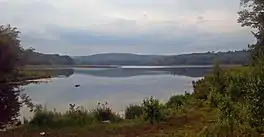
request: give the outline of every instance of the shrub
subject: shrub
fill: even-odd
[[[193,94],[195,98],[199,99],[203,99],[206,100],[207,98],[208,93],[209,95],[210,90],[211,82],[210,84],[211,78],[210,76],[204,76],[206,77],[197,81],[193,81],[192,83],[194,92]]]
[[[43,107],[39,105],[35,106],[34,111],[34,115],[31,121],[30,122],[31,125],[38,127],[60,128],[62,127],[81,126],[82,126],[94,123],[96,122],[94,115],[81,107],[76,107],[75,104],[70,104],[70,106],[69,110],[62,114],[55,111],[48,111],[45,107],[43,110]]]
[[[208,101],[211,107],[218,107],[219,105],[223,100],[221,99],[223,99],[223,95],[218,92],[217,92],[214,90],[213,90],[209,93],[208,97]]]
[[[233,127],[230,126],[228,121],[220,121],[222,122],[217,122],[207,127],[207,126],[203,128],[203,130],[197,135],[200,137],[232,137],[236,136],[247,137],[255,137],[260,136],[259,133],[257,133],[255,129],[252,128],[248,125],[242,125],[239,123],[234,124],[237,126]],[[232,131],[230,130],[232,127]]]
[[[148,98],[150,99],[145,99],[143,102],[142,107],[143,105],[143,112],[145,120],[151,123],[152,125],[155,122],[160,122],[158,121],[164,120],[165,115],[164,114],[162,111],[163,111],[164,106],[161,104],[160,104],[159,100],[155,99],[152,97]]]
[[[38,105],[38,107],[37,105],[34,111],[34,115],[31,121],[30,122],[31,124],[39,127],[41,126],[45,126],[49,125],[53,123],[55,117],[59,115],[59,113],[49,111],[45,108],[41,107],[43,106]]]
[[[185,102],[187,97],[186,96],[188,95],[174,95],[176,96],[172,96],[166,104],[167,107],[179,107],[183,106]]]
[[[82,107],[78,106],[76,108],[75,104],[71,104],[69,105],[69,109],[64,115],[64,116],[69,118],[69,120],[72,120],[75,125],[79,125],[81,126],[94,123],[95,121],[95,120],[94,116],[90,112],[86,110]]]
[[[100,122],[110,120],[112,122],[120,121],[121,119],[120,117],[113,112],[112,111],[110,107],[109,109],[107,102],[104,104],[98,103],[98,105],[96,109],[95,109],[93,113],[95,117],[97,120],[98,121]]]
[[[143,108],[139,105],[130,105],[130,106],[126,108],[125,114],[125,118],[128,119],[134,119],[140,117],[143,113]]]

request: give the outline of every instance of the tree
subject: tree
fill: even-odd
[[[258,41],[256,43],[249,46],[252,62],[253,68],[252,75],[248,79],[247,85],[248,89],[248,94],[247,96],[248,98],[251,111],[250,110],[251,116],[251,125],[255,128],[260,132],[264,132],[264,86],[263,88],[264,80],[264,46],[264,1],[262,0],[241,0],[241,4],[243,9],[238,13],[240,17],[239,16],[238,22],[242,24],[242,27],[246,26],[252,28],[253,30],[252,32],[255,37]]]
[[[251,28],[255,31],[252,31],[253,34],[257,40],[257,43],[252,45],[249,45],[249,50],[250,48],[251,54],[252,64],[258,64],[263,61],[264,57],[264,1],[262,0],[241,0],[242,11],[238,12],[239,16],[238,22],[241,23],[242,27],[244,27],[246,26]]]
[[[19,37],[18,37],[20,33],[17,29],[18,28],[14,28],[9,25],[5,26],[1,25],[0,28],[0,82],[6,82],[11,74],[13,74],[16,67],[19,65],[20,61],[20,54],[22,50],[20,43]]]
[[[220,67],[218,63],[215,63],[213,67],[213,73],[212,84],[215,89],[214,89],[215,91],[220,93],[223,94],[224,94],[225,90],[226,90],[226,86],[225,81],[226,81],[224,72],[223,71]]]
[[[17,121],[17,117],[19,116],[19,110],[21,103],[17,100],[19,99],[20,91],[18,87],[10,82],[12,76],[12,79],[16,74],[16,68],[20,63],[20,54],[22,50],[21,46],[20,45],[20,41],[18,36],[20,32],[15,28],[14,28],[9,25],[5,26],[1,25],[0,28],[0,129],[9,126],[13,124]]]

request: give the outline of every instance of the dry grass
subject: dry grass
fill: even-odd
[[[209,126],[212,121],[216,118],[216,113],[212,110],[208,108],[204,107],[196,107],[184,112],[186,113],[176,115],[171,117],[164,122],[157,124],[150,124],[131,121],[124,121],[120,123],[106,124],[100,124],[92,125],[84,127],[76,128],[49,129],[32,129],[24,126],[12,131],[2,132],[0,134],[1,137],[42,137],[39,133],[45,131],[46,135],[44,136],[53,137],[137,137],[135,136],[142,137],[156,137],[154,136],[162,137],[179,136],[184,136],[188,137],[197,136],[199,133],[205,126]]]

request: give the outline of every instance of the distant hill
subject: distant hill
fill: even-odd
[[[159,60],[164,57],[163,56],[153,55],[142,55],[123,53],[109,53],[105,54],[97,54],[89,56],[85,56],[75,57],[74,58],[76,64],[81,64],[98,65],[158,65],[158,60]]]
[[[245,51],[224,52],[212,53],[214,52],[200,53],[185,54],[177,55],[171,55],[167,56],[161,55],[143,55],[124,53],[115,53],[97,54],[89,56],[82,56],[72,57],[63,55],[53,54],[45,54],[32,51],[28,50],[23,52],[23,56],[27,59],[25,64],[30,65],[75,65],[73,64],[80,65],[135,65],[144,66],[142,65],[148,66],[152,65],[156,66],[169,65],[212,65],[215,59],[220,64],[247,64],[249,61],[249,52]]]
[[[221,52],[215,53],[211,52],[203,53],[194,53],[190,54],[174,55],[169,56],[155,55],[142,55],[123,53],[117,53],[97,54],[89,56],[83,56],[73,57],[74,60],[76,64],[89,65],[158,65],[210,65],[214,63],[212,62],[216,59],[219,64],[246,64],[250,61],[249,60],[248,58],[249,54],[247,51],[236,51],[232,52]]]

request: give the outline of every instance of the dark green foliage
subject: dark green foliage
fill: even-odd
[[[212,81],[212,87],[210,88],[214,88],[213,90],[222,94],[226,94],[223,92],[225,92],[226,86],[226,78],[225,74],[224,74],[222,69],[220,68],[218,64],[215,64],[213,68]]]
[[[201,53],[197,53],[178,55],[165,57],[161,62],[163,62],[165,66],[166,65],[212,65],[214,60],[217,60],[219,64],[248,64],[249,61],[248,58],[249,53],[245,50],[241,50],[243,51],[237,51],[231,52],[233,51],[225,52],[219,52],[215,53],[213,52]]]
[[[242,9],[239,13],[238,11],[239,17],[238,21],[243,27],[246,26],[254,29],[254,32],[252,32],[256,39],[257,39],[257,43],[249,46],[252,62],[250,62],[254,65],[256,65],[263,61],[264,57],[263,55],[264,51],[264,11],[263,13],[264,5],[264,1],[262,0],[241,0],[241,3]]]
[[[208,127],[205,127],[200,136],[223,136],[227,137],[240,136],[247,136],[251,137],[259,136],[258,132],[250,125],[249,120],[249,110],[248,106],[235,102],[234,102],[227,96],[222,96],[221,98],[222,102],[220,102],[218,107],[220,114],[218,118],[213,124]]]
[[[205,76],[204,78],[197,81],[193,81],[192,86],[193,84],[193,90],[194,90],[193,94],[195,98],[200,99],[206,100],[210,91],[210,85],[211,79],[210,81],[211,77],[209,76]]]
[[[241,5],[243,9],[238,13],[239,15],[239,17],[238,22],[241,23],[242,26],[248,26],[252,28],[258,29],[259,30],[263,30],[264,28],[264,21],[263,19],[264,15],[263,11],[264,7],[264,3],[263,0],[239,0],[241,1]]]
[[[125,113],[125,118],[128,119],[134,119],[139,117],[143,115],[143,107],[142,107],[139,105],[131,105],[127,107]]]
[[[98,104],[97,108],[93,111],[94,114],[96,119],[101,122],[104,121],[108,121],[108,120],[112,122],[120,121],[122,119],[114,113],[110,107],[109,109],[107,102],[103,104],[102,103],[98,103]]]
[[[246,74],[247,73],[242,74],[238,72],[237,73],[236,75],[230,73],[226,75],[228,80],[227,82],[228,82],[226,89],[227,94],[231,97],[232,101],[244,102],[246,101],[247,93],[248,92],[246,87],[250,76]]]
[[[69,106],[69,110],[64,114],[66,118],[67,116],[68,118],[68,123],[71,123],[76,125],[83,126],[85,125],[94,123],[96,121],[91,113],[83,108],[79,106],[77,106],[74,104],[70,104]],[[67,124],[66,121],[65,123]]]
[[[56,54],[44,54],[36,52],[35,52],[32,50],[27,50],[23,52],[24,57],[26,60],[25,64],[30,65],[74,65],[74,63],[73,59],[69,56],[64,56]]]
[[[188,95],[177,95],[170,97],[169,101],[166,103],[166,106],[169,107],[179,107],[183,106],[186,101]]]
[[[134,54],[116,53],[99,54],[88,56],[75,57],[74,59],[76,63],[76,64],[97,65],[211,65],[213,64],[213,60],[216,59],[217,60],[219,64],[248,64],[249,62],[248,55],[249,57],[249,52],[248,52],[244,50],[240,50],[242,51],[237,51],[221,52],[215,53],[213,52],[201,53],[184,54],[180,55],[165,56],[157,55],[138,55]]]
[[[14,85],[7,83],[0,83],[0,129],[7,127],[5,126],[10,126],[16,123],[17,122],[17,118],[19,115],[19,113],[21,102],[19,102],[19,96],[20,90],[14,88]]]
[[[200,82],[196,82],[194,88],[198,87],[199,89],[194,89],[195,93],[194,94],[197,99],[197,94],[208,93],[206,98],[209,103],[211,107],[218,109],[220,115],[219,115],[218,119],[212,126],[208,128],[203,131],[206,135],[223,136],[228,136],[247,135],[251,134],[256,133],[255,127],[250,124],[252,118],[251,113],[253,112],[251,109],[251,99],[247,99],[250,97],[250,93],[253,88],[249,86],[251,82],[252,74],[250,68],[239,67],[235,69],[226,70],[222,70],[218,65],[215,65],[212,75],[206,77],[202,80]],[[202,91],[201,89],[207,90],[208,91]],[[202,86],[208,86],[206,88]]]
[[[155,99],[152,97],[148,98],[150,99],[145,99],[143,102],[142,106],[143,108],[143,112],[145,120],[151,123],[152,125],[155,122],[159,122],[163,120],[164,120],[164,115],[163,111],[164,107],[159,101],[160,100]]]
[[[220,101],[218,107],[221,113],[219,118],[220,122],[224,122],[226,123],[228,127],[226,133],[230,133],[232,135],[234,131],[234,129],[236,125],[237,120],[239,112],[237,111],[235,107],[235,103],[232,102],[230,98],[231,97],[226,96],[222,96],[221,99],[221,103]]]
[[[222,96],[224,96],[220,93],[214,90],[210,90],[210,91],[207,98],[209,103],[211,107],[217,107],[215,108],[219,107],[219,102],[220,104],[222,100]]]
[[[109,120],[112,122],[116,122],[121,120],[121,118],[116,115],[112,112],[110,108],[103,108],[101,107],[92,112],[90,112],[81,107],[74,104],[70,104],[69,106],[69,110],[64,113],[59,113],[54,110],[55,111],[50,111],[37,104],[34,108],[34,115],[30,123],[31,126],[39,128],[44,127],[53,128],[74,127],[80,127],[95,124],[99,124],[103,122],[104,121]]]
[[[214,96],[217,96],[218,92],[220,94],[226,94],[224,93],[227,87],[228,79],[224,72],[223,71],[219,66],[218,64],[215,64],[213,68],[213,71],[211,75],[206,76],[202,79],[199,80],[195,82],[193,80],[194,96],[198,99],[204,99],[204,100],[208,99],[212,101],[214,101],[211,103],[215,102],[216,100]]]
[[[20,45],[19,34],[20,32],[16,29],[18,28],[14,28],[9,25],[4,26],[0,24],[0,129],[4,128],[8,126],[12,126],[14,124],[18,121],[17,117],[19,116],[19,111],[21,103],[19,100],[20,90],[17,86],[11,83],[10,82],[10,78],[14,79],[17,75],[17,70],[16,72],[17,67],[21,65],[22,63],[21,57],[20,54],[23,49],[22,49]]]
[[[262,0],[241,0],[242,9],[239,13],[240,17],[239,16],[238,22],[243,26],[247,26],[254,29],[254,30],[253,34],[257,40],[256,44],[250,45],[249,47],[251,55],[252,62],[251,63],[253,67],[250,76],[245,84],[246,97],[249,105],[250,111],[250,122],[252,127],[256,128],[258,132],[264,132],[264,91],[264,85],[263,87],[264,81],[264,67],[263,69],[264,61],[263,63],[264,55],[264,11],[263,13],[264,5],[264,1]]]
[[[8,76],[6,75],[14,74],[14,71],[17,66],[20,65],[20,54],[22,50],[21,46],[20,45],[19,34],[21,33],[16,29],[18,28],[14,28],[9,25],[6,26],[0,25],[0,82],[4,82]]]
[[[250,121],[253,127],[257,129],[260,132],[264,132],[264,92],[263,93],[264,89],[264,70],[262,66],[256,67],[258,68],[253,69],[252,76],[248,78],[248,83],[247,81],[245,89],[246,87],[247,94],[246,98],[248,102],[250,110]]]
[[[9,25],[6,26],[0,25],[0,73],[1,79],[4,78],[6,78],[2,76],[12,73],[13,73],[14,69],[15,69],[19,62],[18,63],[19,58],[19,54],[22,49],[20,46],[20,41],[18,38],[19,33],[21,33],[16,29],[18,28],[14,28]],[[2,80],[1,81],[2,83]]]
[[[59,115],[59,114],[55,112],[47,111],[47,109],[42,107],[41,105],[36,105],[34,111],[34,115],[31,121],[29,122],[33,125],[38,126],[47,126],[52,124],[55,117]]]

